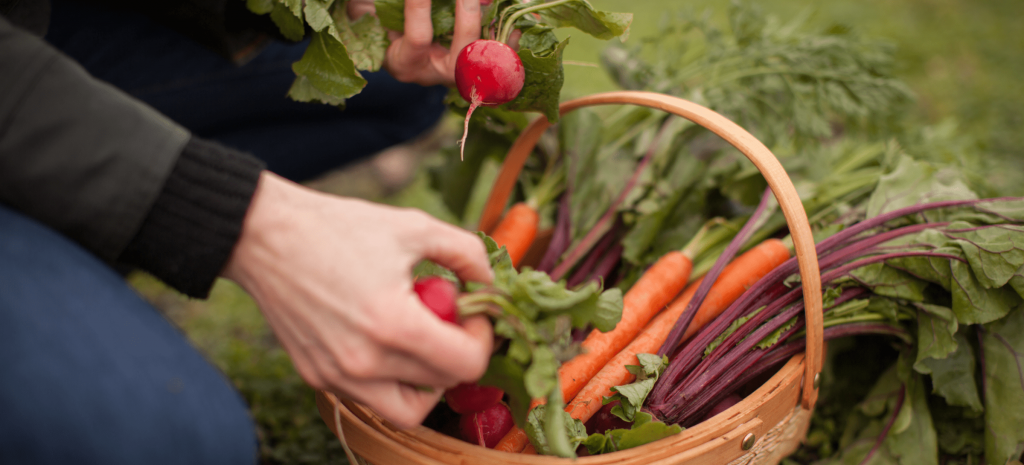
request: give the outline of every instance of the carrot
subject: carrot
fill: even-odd
[[[587,422],[602,406],[602,396],[612,396],[611,387],[627,384],[633,381],[634,376],[625,369],[625,365],[640,365],[636,354],[655,352],[671,330],[672,326],[694,295],[702,277],[686,288],[683,292],[665,311],[657,315],[631,343],[614,357],[582,388],[565,409],[574,418]]]
[[[743,254],[726,267],[722,274],[712,287],[698,311],[684,333],[682,340],[685,341],[728,308],[739,296],[766,274],[790,258],[791,253],[789,248],[784,241],[777,239],[767,239]]]
[[[602,406],[602,396],[612,396],[611,387],[631,383],[635,377],[625,369],[625,365],[639,365],[637,353],[655,353],[667,338],[673,327],[694,296],[702,280],[701,278],[686,288],[681,295],[672,302],[666,310],[650,321],[641,333],[623,350],[614,357],[582,388],[565,409],[574,418],[587,422]],[[768,239],[740,256],[726,266],[710,290],[684,334],[684,341],[720,314],[746,290],[773,269],[787,260],[791,254],[783,242],[776,239]]]
[[[641,329],[679,293],[687,283],[692,267],[690,251],[671,251],[664,255],[648,269],[623,297],[622,318],[613,330],[605,333],[593,330],[581,344],[583,353],[563,364],[559,370],[559,380],[564,398],[570,399],[616,354],[629,344]],[[512,452],[520,452],[528,445],[527,434],[520,428],[514,426],[494,449]],[[533,407],[540,403],[535,401]]]
[[[539,223],[539,216],[536,210],[525,202],[518,202],[509,209],[490,235],[497,245],[506,247],[512,262],[513,266],[518,266],[523,257],[529,249],[536,236]]]

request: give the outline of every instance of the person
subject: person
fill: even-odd
[[[319,193],[274,173],[259,158],[198,135],[133,96],[93,76],[36,34],[49,24],[48,2],[0,1],[0,214],[0,437],[0,463],[251,463],[256,461],[256,437],[244,403],[219,372],[203,359],[174,327],[132,291],[113,267],[128,266],[145,270],[187,295],[203,299],[219,276],[234,281],[251,294],[301,376],[314,388],[327,390],[368,405],[400,428],[418,424],[439,400],[443,388],[480,377],[486,368],[493,336],[488,321],[478,316],[455,326],[438,320],[421,304],[412,289],[411,266],[423,259],[435,260],[466,280],[488,282],[493,278],[482,242],[474,235],[418,212]],[[393,34],[386,61],[388,71],[400,81],[426,85],[452,84],[454,53],[480,34],[479,0],[457,0],[455,36],[449,49],[432,43],[429,0],[406,0],[404,35]]]

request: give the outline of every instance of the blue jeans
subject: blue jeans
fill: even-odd
[[[121,277],[88,252],[56,232],[0,205],[0,464],[254,464],[258,455],[255,430],[243,400],[219,371],[208,363],[160,313],[129,288]]]
[[[398,82],[385,72],[362,73],[369,83],[361,93],[348,100],[344,110],[324,104],[294,102],[286,96],[295,76],[290,65],[301,58],[308,41],[297,43],[272,42],[253,59],[241,67],[146,16],[63,0],[55,0],[47,41],[84,66],[93,75],[142,100],[196,134],[251,153],[266,161],[269,169],[292,180],[305,180],[414,138],[436,125],[444,111],[443,99],[447,91],[443,86],[426,87]]]

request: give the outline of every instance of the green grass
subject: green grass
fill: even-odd
[[[1017,26],[1024,15],[1024,3],[1019,0],[990,0],[982,3],[963,0],[893,0],[828,1],[766,0],[758,3],[767,11],[786,19],[809,12],[808,27],[823,28],[839,22],[868,37],[889,41],[897,47],[897,73],[918,95],[912,123],[925,125],[954,120],[976,149],[989,153],[994,167],[991,181],[1016,194],[1024,194],[1024,130],[1024,95],[1020,77],[1024,71],[1024,28]],[[215,364],[223,370],[248,401],[259,428],[264,463],[298,464],[315,463],[345,463],[344,454],[316,413],[311,389],[304,385],[251,300],[237,287],[225,281],[218,283],[209,301],[187,300],[147,276],[133,276],[132,283],[185,331],[194,344]],[[723,18],[727,4],[719,0],[591,0],[598,9],[635,13],[630,42],[650,36],[665,13],[682,7],[698,10],[714,8],[716,18]],[[567,64],[563,99],[613,89],[611,81],[596,67]],[[597,63],[603,43],[575,33],[564,57],[571,62]]]

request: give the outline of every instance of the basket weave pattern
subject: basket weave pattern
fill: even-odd
[[[779,462],[785,457],[795,451],[806,434],[812,412],[797,406],[783,421],[774,427],[762,438],[757,439],[753,448],[741,457],[729,462],[729,465],[743,465],[769,463],[773,464]]]

